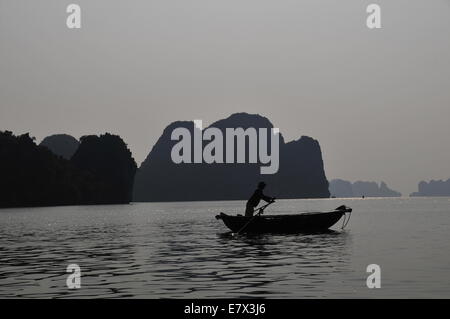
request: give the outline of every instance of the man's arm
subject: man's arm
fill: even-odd
[[[265,201],[267,202],[271,202],[274,201],[275,198],[274,197],[270,197],[263,194],[261,194],[261,198]]]

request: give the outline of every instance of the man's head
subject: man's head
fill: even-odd
[[[264,182],[259,182],[258,185],[258,189],[264,189],[266,185]]]

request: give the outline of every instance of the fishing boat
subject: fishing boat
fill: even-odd
[[[222,220],[227,227],[234,233],[292,233],[315,232],[327,230],[335,224],[345,215],[352,212],[352,209],[346,206],[341,206],[332,211],[324,212],[312,212],[283,215],[262,215],[262,211],[252,217],[248,217],[240,215],[232,216],[221,212],[215,219]],[[343,228],[347,224],[350,217],[349,214],[347,221],[344,216]],[[270,204],[270,203],[260,208],[262,210]]]

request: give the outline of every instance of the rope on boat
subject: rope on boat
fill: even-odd
[[[241,231],[243,231],[255,218],[256,217],[262,215],[264,213],[264,209],[271,204],[275,202],[274,200],[268,203],[267,204],[255,209],[254,211],[258,211],[258,213],[251,218],[244,226],[239,229],[237,233],[233,234],[234,235],[239,235]]]
[[[347,216],[347,212],[344,213],[343,225],[342,225],[341,229],[344,229],[347,225],[351,217],[351,210],[350,212],[349,210],[348,215],[349,213],[348,218],[346,218]]]

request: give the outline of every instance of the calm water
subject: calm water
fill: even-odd
[[[245,202],[139,203],[125,206],[65,207],[0,210],[0,297],[92,297],[195,298],[200,297],[323,298],[409,298],[414,297],[437,298],[450,298],[450,198],[408,199],[280,200],[267,211],[275,214],[308,210],[328,210],[344,204],[355,208],[350,222],[345,231],[340,230],[341,220],[334,228],[336,232],[314,235],[296,235],[230,236],[224,225],[213,217],[220,211],[237,213]],[[82,268],[81,289],[69,290],[66,286],[66,266],[74,262]],[[381,266],[381,289],[368,289],[366,285],[366,266],[373,263]]]

